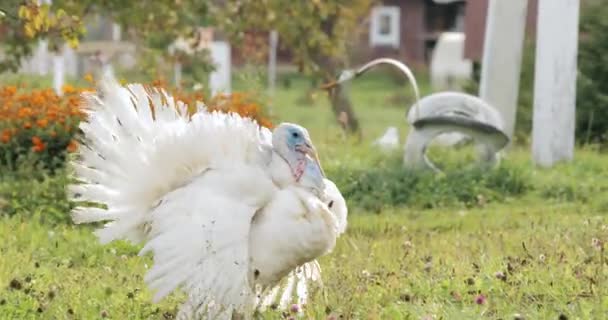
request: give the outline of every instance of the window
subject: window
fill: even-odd
[[[390,46],[398,48],[400,44],[400,7],[394,6],[377,6],[372,9],[371,18],[369,38],[370,42],[370,46],[374,47],[377,46]]]

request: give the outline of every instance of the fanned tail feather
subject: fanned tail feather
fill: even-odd
[[[202,103],[197,104],[195,114],[191,117],[185,104],[176,101],[162,89],[146,88],[138,83],[123,87],[112,79],[102,79],[98,92],[83,95],[85,112],[89,117],[79,125],[85,137],[75,159],[71,164],[76,182],[68,187],[69,198],[78,205],[72,212],[73,222],[78,223],[108,222],[103,229],[96,232],[103,244],[119,238],[140,242],[146,238],[147,213],[156,206],[163,195],[182,186],[208,168],[226,167],[249,160],[252,148],[258,148],[263,143],[269,143],[270,132],[264,128],[260,128],[255,121],[232,114],[209,112]]]

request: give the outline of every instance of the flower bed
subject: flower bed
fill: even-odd
[[[38,163],[42,163],[50,168],[62,166],[68,153],[76,150],[77,146],[75,136],[78,132],[79,123],[85,116],[81,108],[81,93],[92,89],[67,86],[63,88],[63,95],[59,96],[51,89],[29,89],[24,86],[6,86],[0,88],[0,165],[12,167],[26,159],[31,159]],[[272,123],[264,117],[262,107],[247,94],[237,93],[226,95],[218,95],[206,101],[200,92],[186,92],[167,88],[176,100],[180,100],[193,107],[196,101],[203,101],[208,105],[210,110],[218,110],[226,112],[235,112],[243,116],[249,117],[257,121],[262,126],[271,127]],[[164,83],[157,81],[151,84],[157,87],[167,87]]]

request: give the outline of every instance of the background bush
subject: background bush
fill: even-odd
[[[482,206],[489,202],[507,199],[509,197],[521,196],[532,189],[528,170],[512,165],[502,165],[492,170],[486,170],[474,167],[466,169],[452,167],[439,174],[429,171],[418,171],[404,169],[401,157],[396,156],[384,162],[373,166],[357,168],[345,167],[328,168],[328,174],[334,181],[351,207],[378,212],[391,207],[401,207],[405,206],[423,209],[453,206],[469,207],[476,206]]]
[[[77,89],[70,86],[64,87],[64,95],[60,97],[51,89],[29,89],[22,86],[8,86],[0,88],[0,164],[9,167],[13,167],[19,162],[23,162],[25,158],[34,154],[37,159],[53,168],[64,163],[66,151],[73,151],[77,148],[73,139],[83,115],[81,111],[79,93],[84,89]]]
[[[581,34],[579,48],[579,68],[577,102],[577,122],[576,131],[578,140],[587,143],[600,143],[605,145],[608,141],[608,54],[608,7],[603,1],[597,1],[585,9],[581,18]]]

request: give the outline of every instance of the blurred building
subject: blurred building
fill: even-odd
[[[430,62],[432,51],[441,34],[448,31],[457,32],[464,32],[465,0],[382,0],[371,9],[368,16],[363,20],[357,33],[361,36],[349,49],[351,61],[355,64],[365,62],[378,57],[392,57],[404,61],[413,66],[427,66]],[[259,54],[265,55],[265,50],[260,50],[268,40],[268,34],[264,32],[248,32],[249,38],[244,42],[258,43],[253,46]],[[256,52],[240,52],[244,49],[234,48],[233,49],[233,63],[239,65],[245,57],[250,58]],[[280,64],[289,64],[292,60],[292,56],[288,48],[279,47],[278,60]],[[265,61],[266,57],[262,57],[259,61]]]
[[[425,66],[429,64],[433,49],[442,32],[464,32],[465,0],[384,0],[372,8],[359,44],[353,52],[354,63],[379,57],[393,57],[415,66]]]

